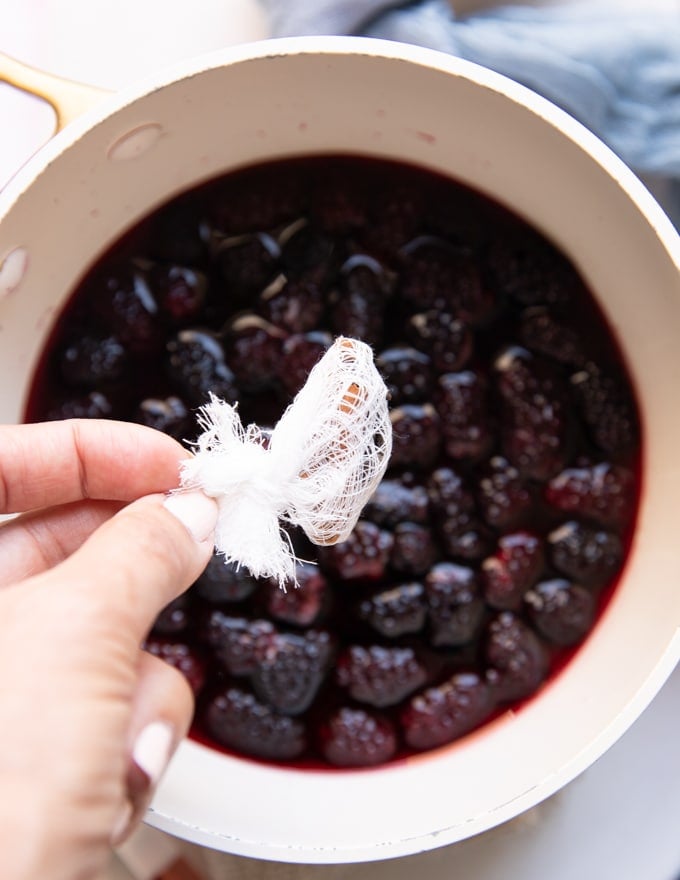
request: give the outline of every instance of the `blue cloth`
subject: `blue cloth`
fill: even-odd
[[[457,19],[447,0],[423,0],[405,5],[391,0],[261,0],[269,15],[273,36],[312,34],[350,34],[379,37],[441,50],[483,65],[522,83],[566,110],[608,144],[633,170],[651,182],[676,223],[680,222],[680,14],[625,10],[595,1],[538,8],[507,5]]]

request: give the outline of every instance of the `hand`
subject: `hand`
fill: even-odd
[[[187,729],[193,710],[192,693],[180,673],[139,648],[157,613],[192,583],[210,559],[217,504],[200,493],[160,495],[177,486],[179,463],[189,455],[179,444],[155,430],[109,421],[72,421],[20,426],[0,426],[0,513],[21,513],[0,525],[0,847],[3,876],[19,880],[87,880],[104,866],[111,844],[123,839],[144,812],[160,774]]]

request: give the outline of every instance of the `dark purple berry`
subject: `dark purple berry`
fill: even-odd
[[[493,709],[493,703],[489,689],[485,682],[475,672],[459,672],[441,684],[428,688],[412,697],[401,713],[401,723],[406,743],[412,748],[422,750],[439,747],[455,740],[474,729],[488,717]]]
[[[290,395],[294,396],[303,387],[312,369],[324,355],[333,342],[331,335],[320,331],[313,331],[303,334],[294,334],[288,337],[283,343],[279,368],[280,372],[279,376],[280,380]]]
[[[487,677],[497,699],[503,701],[524,699],[534,693],[546,677],[548,670],[548,653],[535,633],[513,613],[509,611],[502,611],[490,622],[487,628],[484,649],[485,659],[488,664]]]
[[[627,526],[635,512],[636,499],[635,480],[633,475],[629,470],[617,465],[603,462],[590,466],[567,468],[552,479],[546,487],[546,500],[555,508],[568,514],[585,517],[606,527],[618,529]]]
[[[562,254],[534,232],[528,231],[516,236],[505,234],[494,239],[486,256],[487,279],[500,296],[507,297],[524,306],[567,303],[581,286],[575,271]]]
[[[430,642],[436,647],[455,647],[467,644],[476,636],[482,621],[484,612],[484,605],[479,587],[477,575],[473,569],[450,562],[440,562],[431,568],[424,580],[430,627]]]
[[[98,318],[106,323],[110,332],[117,337],[126,348],[134,354],[145,355],[155,354],[162,348],[163,330],[159,317],[157,304],[150,290],[146,278],[140,269],[133,268],[105,277],[100,287],[95,290],[92,305]]]
[[[409,404],[393,409],[390,414],[393,432],[391,464],[395,466],[406,466],[427,467],[433,464],[439,453],[442,441],[440,417],[431,403],[424,404]]]
[[[505,455],[524,476],[538,480],[550,479],[567,463],[569,427],[565,393],[557,376],[545,361],[540,361],[525,349],[514,346],[506,348],[495,360],[497,385],[501,398],[501,441]]]
[[[393,532],[394,540],[389,559],[390,567],[400,574],[411,576],[417,576],[425,573],[435,562],[439,554],[430,529],[424,525],[408,522],[398,523]]]
[[[446,373],[439,377],[434,400],[441,422],[445,451],[452,459],[479,459],[487,453],[493,443],[486,381],[476,372],[468,370],[456,373]]]
[[[384,763],[394,756],[397,749],[397,738],[392,722],[384,716],[363,709],[351,707],[342,707],[331,714],[321,725],[318,736],[320,752],[331,765],[342,767],[362,767],[373,766]]]
[[[521,531],[503,535],[499,539],[496,552],[482,563],[482,578],[485,600],[492,608],[518,610],[521,606],[525,592],[537,582],[544,568],[545,557],[542,540],[531,532]]]
[[[334,241],[323,230],[310,222],[307,218],[301,217],[291,223],[280,232],[277,240],[281,250],[281,261],[287,274],[291,274],[296,277],[307,271],[319,267],[325,269],[332,257],[334,250]]]
[[[593,595],[586,589],[565,579],[558,578],[541,582],[525,594],[525,602],[531,619],[538,632],[552,643],[562,646],[568,646],[580,642],[590,630],[594,620],[595,606]]]
[[[595,444],[606,453],[611,454],[623,453],[633,448],[639,441],[639,430],[634,402],[626,387],[622,377],[610,375],[593,363],[589,363],[571,377],[571,384],[582,417],[590,436]]]
[[[93,391],[80,397],[65,400],[49,411],[47,416],[48,420],[57,419],[86,419],[114,418],[114,404],[110,397],[98,391]]]
[[[489,316],[495,305],[492,297],[484,286],[477,261],[467,252],[433,236],[421,236],[408,243],[402,250],[404,265],[401,275],[401,295],[410,304],[420,310],[436,309],[456,315],[465,321],[478,322]]]
[[[453,557],[468,561],[479,560],[489,553],[490,537],[486,529],[479,519],[476,512],[474,498],[464,484],[460,475],[450,468],[442,467],[432,472],[427,485],[434,522],[438,537],[446,553]]]
[[[425,589],[421,582],[408,582],[377,593],[359,603],[359,614],[374,630],[384,637],[393,638],[421,631],[425,624],[427,616]]]
[[[60,361],[61,375],[69,385],[87,387],[97,387],[120,379],[126,368],[128,358],[125,348],[115,336],[96,337],[85,335],[75,340],[64,349]]]
[[[240,602],[250,597],[256,590],[258,582],[247,569],[232,562],[227,562],[221,554],[214,553],[203,572],[194,585],[193,589],[200,598],[211,603],[229,603]]]
[[[410,342],[419,350],[428,354],[435,370],[439,372],[457,372],[470,361],[474,347],[474,338],[470,327],[453,314],[437,309],[433,309],[410,316],[406,329]]]
[[[287,333],[254,314],[249,313],[238,316],[227,328],[224,345],[226,360],[240,389],[248,391],[259,391],[273,385],[277,379],[281,366],[282,347]]]
[[[336,681],[353,699],[376,708],[384,708],[395,705],[424,684],[427,679],[427,671],[411,647],[386,647],[379,645],[364,646],[350,645],[339,657],[336,663]]]
[[[566,325],[556,317],[546,306],[536,306],[527,309],[521,314],[519,337],[522,344],[528,349],[538,354],[546,356],[566,366],[578,366],[584,363],[586,358],[581,337],[572,327]]]
[[[430,358],[425,354],[407,346],[396,346],[382,351],[376,358],[376,365],[384,380],[388,390],[391,405],[396,406],[411,403],[418,403],[429,399],[432,391],[432,372]]]
[[[207,278],[203,273],[191,268],[175,265],[155,265],[150,270],[147,277],[151,291],[163,314],[174,324],[180,324],[195,320],[203,307],[206,298]]]
[[[477,489],[477,501],[484,519],[489,526],[498,529],[503,529],[515,527],[523,523],[531,510],[533,502],[532,494],[517,469],[501,456],[494,456],[481,471]]]
[[[380,263],[372,257],[357,254],[349,258],[341,269],[337,288],[328,295],[331,309],[330,318],[333,331],[337,334],[360,339],[375,347],[379,346],[384,334],[384,317],[386,302],[391,289],[391,277]]]
[[[378,486],[365,507],[362,515],[378,525],[388,528],[393,528],[400,522],[409,521],[422,524],[428,521],[429,497],[426,489],[421,485],[407,486],[397,480],[384,479]]]
[[[186,406],[180,398],[175,396],[170,396],[164,399],[147,398],[140,402],[133,416],[133,420],[138,423],[161,431],[179,440],[187,439],[192,430],[192,420]]]
[[[297,585],[289,584],[284,591],[277,582],[268,582],[265,586],[265,605],[267,613],[277,621],[299,627],[307,627],[314,623],[321,614],[329,592],[327,580],[318,566],[308,563],[297,563],[296,568]]]
[[[230,615],[216,609],[210,613],[204,626],[204,637],[207,644],[212,648],[215,655],[227,671],[234,676],[249,675],[255,671],[258,663],[258,647],[262,641],[271,638],[275,632],[273,623],[262,619],[250,619]]]
[[[159,658],[183,674],[195,695],[199,694],[203,688],[206,680],[206,664],[201,655],[189,644],[172,640],[163,639],[152,636],[144,641],[143,649],[154,656]]]
[[[231,686],[214,695],[205,709],[204,722],[208,733],[220,744],[244,753],[271,760],[289,760],[300,756],[308,746],[305,725],[301,720],[278,713],[270,707],[258,701],[253,694],[243,689]]]
[[[305,274],[291,280],[281,273],[261,292],[257,306],[259,312],[265,320],[291,333],[300,334],[313,330],[317,326],[323,311],[323,296],[318,281],[314,278]]]
[[[280,269],[280,247],[269,234],[257,232],[219,238],[212,243],[215,260],[220,269],[227,295],[240,299],[259,293],[271,282]]]
[[[158,615],[153,625],[152,631],[154,635],[169,636],[182,632],[187,629],[190,621],[190,611],[188,599],[188,595],[184,593],[168,604]]]
[[[460,511],[472,511],[474,507],[474,499],[464,484],[462,476],[452,468],[446,467],[441,467],[432,472],[427,483],[427,490],[432,508],[439,518],[455,515]]]
[[[166,346],[167,353],[166,368],[169,378],[180,392],[188,397],[191,403],[197,405],[206,403],[211,393],[229,403],[234,403],[238,397],[233,373],[224,361],[224,351],[218,338],[212,333],[206,330],[194,329],[185,329],[169,339]]]
[[[547,539],[551,560],[555,568],[562,574],[578,582],[586,585],[600,587],[610,582],[620,569],[624,555],[624,549],[620,537],[614,533],[591,527],[578,521],[568,521],[551,532]]]
[[[319,560],[322,569],[332,577],[347,581],[360,580],[376,581],[384,577],[393,541],[392,535],[371,522],[360,520],[346,541],[333,545],[319,548]]]
[[[314,700],[330,666],[332,655],[332,642],[328,633],[321,631],[308,631],[302,635],[274,632],[258,640],[256,648],[256,666],[251,677],[253,689],[258,698],[276,711],[288,715],[297,715],[306,711]]]

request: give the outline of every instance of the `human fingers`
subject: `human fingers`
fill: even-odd
[[[101,525],[121,508],[122,502],[84,500],[70,504],[24,514],[6,522],[0,526],[0,557],[2,564],[0,571],[0,588],[23,580],[53,567],[69,556]]]
[[[59,421],[33,424],[0,426],[0,513],[16,513],[73,502],[84,498],[128,501],[156,492],[165,492],[178,485],[178,464],[189,455],[179,443],[161,432],[144,426],[110,420],[84,420]]]
[[[143,817],[158,784],[177,746],[188,730],[192,718],[194,702],[191,690],[184,676],[161,659],[141,650],[127,743],[129,757],[125,783],[125,793],[112,834],[112,843],[116,845],[124,840]]]
[[[152,495],[129,504],[107,521],[77,550],[60,564],[33,580],[53,590],[58,583],[63,606],[78,607],[80,616],[92,620],[100,639],[136,649],[147,633],[160,610],[190,585],[199,575],[209,560],[213,549],[213,534],[218,510],[216,502],[198,491],[167,495]]]

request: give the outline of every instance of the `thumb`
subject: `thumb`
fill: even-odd
[[[147,633],[160,610],[191,585],[206,566],[213,551],[213,535],[218,513],[217,503],[199,491],[148,496],[125,507],[96,530],[80,548],[46,576],[51,581],[59,571],[59,579],[75,604],[83,603],[100,617],[119,627],[119,632],[131,636],[137,646]]]

